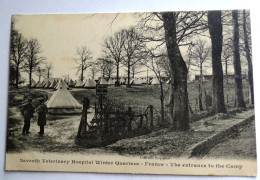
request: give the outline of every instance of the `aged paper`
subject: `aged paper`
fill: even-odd
[[[228,11],[161,12],[143,13],[49,14],[13,15],[11,26],[8,119],[5,170],[10,171],[53,171],[152,174],[215,175],[244,176],[257,176],[254,116],[254,100],[252,68],[250,14],[248,10]]]

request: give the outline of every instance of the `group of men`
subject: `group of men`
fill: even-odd
[[[35,108],[32,104],[32,99],[28,99],[28,101],[26,105],[23,108],[21,112],[24,118],[24,125],[22,133],[25,134],[29,134],[30,124],[31,118],[33,118],[35,110]],[[37,123],[40,128],[40,131],[38,133],[39,135],[43,135],[44,133],[44,127],[46,124],[46,115],[48,111],[47,107],[44,103],[44,99],[40,99],[40,104],[36,110],[36,111],[38,114],[38,119]]]

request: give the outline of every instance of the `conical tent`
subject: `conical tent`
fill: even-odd
[[[124,78],[120,78],[119,82],[120,80],[120,84],[124,84],[125,83],[125,79]]]
[[[160,84],[158,78],[154,77],[151,82],[152,85],[159,84]]]
[[[44,88],[44,87],[46,83],[47,82],[43,81],[42,82],[39,86],[39,88]]]
[[[75,84],[73,80],[71,78],[68,84],[69,87],[74,87]]]
[[[65,80],[60,79],[55,88],[57,90],[62,88],[69,89],[69,86],[63,81]]]
[[[36,87],[36,83],[32,78],[31,87],[31,88],[35,88]]]
[[[102,77],[99,82],[99,84],[104,84],[105,85],[109,83]]]
[[[96,82],[92,79],[87,79],[85,84],[84,87],[87,88],[96,88]]]
[[[49,82],[48,80],[44,86],[44,88],[49,88],[49,87],[51,84],[50,80]]]
[[[50,88],[54,88],[57,83],[56,80],[53,80],[49,87]]]
[[[112,85],[116,84],[115,83],[114,79],[113,81],[112,78],[110,78],[107,83],[107,84]]]
[[[80,80],[79,79],[75,85],[75,87],[79,88],[84,86],[84,83]]]
[[[82,109],[82,105],[77,101],[67,89],[67,88],[60,86],[60,88],[56,91],[55,92],[47,102],[46,104],[48,109],[48,113],[53,114],[74,114],[81,113]]]
[[[39,80],[36,84],[36,88],[40,88],[41,84],[41,82]]]

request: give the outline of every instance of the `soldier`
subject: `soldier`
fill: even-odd
[[[38,119],[38,126],[40,126],[40,132],[38,132],[39,135],[43,135],[44,133],[44,127],[46,124],[46,114],[48,111],[47,107],[44,103],[44,99],[41,99],[40,102],[40,104],[38,108],[37,107]]]
[[[30,99],[28,99],[28,103],[24,106],[21,112],[24,118],[24,125],[22,133],[25,134],[25,133],[27,134],[31,133],[29,132],[30,126],[30,121],[33,116],[33,114],[35,111],[35,109],[33,105],[32,104],[32,100]]]

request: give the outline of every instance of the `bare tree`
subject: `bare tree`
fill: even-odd
[[[173,120],[172,129],[180,130],[184,131],[189,129],[189,111],[188,104],[187,81],[187,74],[188,72],[185,61],[184,61],[180,52],[178,43],[177,34],[176,21],[179,13],[173,12],[174,13],[168,12],[163,12],[162,15],[163,24],[165,32],[165,38],[168,56],[170,61],[171,73],[171,85],[174,90],[172,94],[174,101],[174,106],[172,106],[173,100],[169,105],[174,108],[171,110],[171,114],[174,118]]]
[[[50,78],[52,74],[53,66],[53,64],[51,62],[47,64],[45,68],[47,78]]]
[[[118,86],[120,85],[119,80],[119,66],[121,62],[123,57],[123,53],[124,39],[124,35],[122,31],[118,31],[120,32],[117,32],[113,35],[106,38],[104,42],[104,52],[108,58],[113,60],[115,62],[116,70],[116,78],[117,78],[116,82],[116,86]]]
[[[22,34],[17,31],[14,27],[14,19],[12,19],[11,26],[11,31],[10,50],[10,65],[11,63],[15,70],[15,84],[16,88],[18,88],[20,73],[21,69],[23,68],[23,64],[25,60],[26,50],[26,41]]]
[[[25,57],[26,59],[24,66],[25,71],[28,73],[29,77],[29,88],[31,87],[32,79],[32,74],[37,68],[45,59],[45,58],[40,56],[41,51],[41,47],[37,39],[31,39],[25,43],[27,43],[27,48]]]
[[[96,72],[98,72],[98,70],[97,63],[93,63],[93,64],[90,68],[92,79],[95,79]]]
[[[251,98],[251,104],[254,104],[254,93],[253,74],[252,60],[251,55],[251,50],[249,40],[251,39],[248,36],[249,33],[250,35],[250,22],[247,21],[246,13],[244,9],[243,11],[243,23],[244,39],[244,43],[245,47],[246,57],[248,64],[248,75],[250,88]]]
[[[130,68],[130,72],[132,73],[130,73],[132,78],[135,78],[135,75],[138,74],[143,73],[141,72],[146,72],[146,70],[142,70],[142,66],[143,68],[141,61],[137,63],[132,65]]]
[[[196,34],[201,34],[207,29],[207,25],[205,19],[206,11],[199,11],[197,12],[181,12],[147,13],[139,14],[140,18],[140,30],[143,30],[143,36],[142,38],[143,42],[149,43],[149,49],[156,51],[159,55],[166,46],[168,56],[171,75],[170,109],[170,114],[172,121],[172,129],[184,131],[189,129],[189,114],[188,105],[187,82],[187,67],[178,47],[182,46],[186,46],[191,44],[190,38]],[[175,101],[178,105],[174,104]]]
[[[131,67],[136,64],[141,60],[141,50],[145,47],[141,39],[140,41],[140,36],[137,32],[134,27],[130,27],[132,28],[122,30],[122,34],[124,35],[123,54],[124,53],[123,63],[127,68],[127,87],[130,87],[130,75]]]
[[[232,12],[233,26],[233,60],[235,75],[236,92],[237,106],[240,107],[245,107],[245,104],[243,94],[243,88],[241,70],[241,65],[239,47],[239,31],[238,16],[238,12],[237,10],[233,10]]]
[[[164,92],[163,85],[163,78],[162,78],[165,73],[164,67],[163,67],[167,57],[165,54],[160,55],[154,55],[152,51],[151,50],[147,50],[146,59],[145,58],[142,62],[142,65],[153,71],[156,77],[154,77],[158,80],[160,87],[160,94],[161,112],[161,118],[160,122],[158,122],[159,124],[164,125],[165,123],[165,111],[164,102],[166,93]]]
[[[208,59],[209,61],[210,51],[210,47],[208,46],[206,41],[201,39],[198,39],[195,43],[193,47],[193,48],[190,49],[189,55],[192,60],[191,64],[199,68],[200,76],[198,82],[199,101],[199,105],[200,111],[203,111],[202,97],[203,93],[203,87],[202,89],[203,83],[203,67],[205,67],[205,62],[206,64]]]
[[[45,69],[40,67],[39,65],[36,70],[36,75],[38,76],[39,80],[40,81],[41,81],[41,77],[44,76],[45,72]]]
[[[101,73],[103,78],[106,77],[108,77],[109,80],[111,76],[114,71],[114,62],[107,57],[103,57],[105,58],[98,58],[97,62],[96,64],[99,69],[99,70]]]
[[[77,76],[80,72],[80,79],[83,83],[84,77],[84,72],[85,72],[87,68],[91,67],[93,65],[92,58],[92,53],[86,46],[82,46],[84,47],[78,48],[76,50],[76,54],[78,57],[74,59],[77,65],[76,70],[77,68]]]
[[[209,31],[211,39],[212,49],[212,78],[213,106],[213,111],[216,113],[222,113],[226,112],[224,100],[223,79],[223,73],[221,60],[222,46],[223,35],[222,34],[222,26],[221,11],[209,11],[208,14],[208,21]]]

